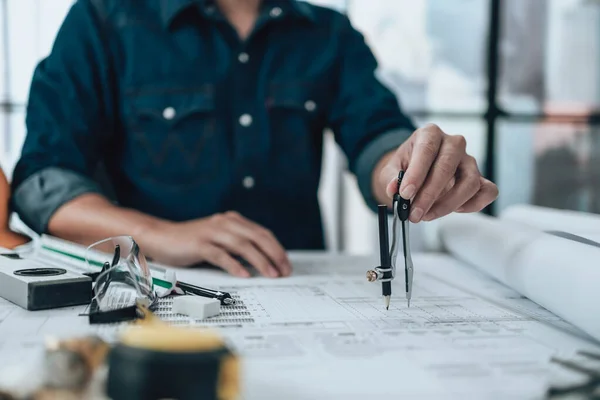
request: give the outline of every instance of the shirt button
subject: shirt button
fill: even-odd
[[[249,60],[249,55],[247,53],[243,52],[239,54],[238,57],[239,62],[243,63],[247,63]]]
[[[270,16],[273,17],[279,17],[282,13],[282,12],[281,8],[278,7],[274,7],[274,8],[270,10]]]
[[[253,120],[251,115],[248,114],[244,114],[240,116],[239,121],[240,125],[241,125],[244,127],[249,127],[252,123]]]
[[[314,111],[316,108],[316,104],[314,101],[310,100],[307,100],[304,105],[306,110],[310,112]]]
[[[171,120],[175,117],[176,113],[175,109],[172,107],[168,107],[163,110],[163,117],[167,120]]]
[[[251,176],[247,176],[243,179],[242,183],[244,187],[244,188],[249,189],[253,188],[255,184],[255,181],[253,177]]]

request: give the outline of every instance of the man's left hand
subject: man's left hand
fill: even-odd
[[[412,199],[410,221],[414,223],[433,220],[455,212],[467,213],[480,211],[492,202],[498,197],[498,189],[496,185],[482,176],[474,158],[466,153],[466,141],[464,137],[445,134],[437,125],[429,124],[413,133],[411,137],[394,152],[386,156],[379,173],[379,178],[375,183],[379,187],[376,193],[382,193],[384,188],[389,203],[396,192],[406,199]],[[397,184],[399,170],[404,170],[405,174],[400,189]]]

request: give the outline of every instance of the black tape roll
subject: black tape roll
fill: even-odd
[[[109,372],[107,382],[107,395],[113,400],[148,400],[168,398],[182,400],[200,399],[207,400],[218,400],[218,394],[219,376],[223,359],[230,354],[227,348],[221,348],[198,352],[165,352],[132,347],[120,344],[112,349],[109,355]]]

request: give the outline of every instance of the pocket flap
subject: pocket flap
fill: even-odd
[[[213,112],[215,108],[214,93],[208,90],[191,92],[168,92],[164,91],[160,92],[139,92],[134,95],[129,96],[128,100],[131,113],[134,115],[160,119],[174,123],[193,114]]]
[[[283,84],[272,83],[269,87],[269,93],[266,105],[270,108],[286,108],[302,110],[309,112],[317,112],[325,107],[326,93],[321,92],[311,84],[297,83],[281,83]]]

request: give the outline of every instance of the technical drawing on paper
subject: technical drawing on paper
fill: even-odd
[[[170,313],[171,299],[161,299],[157,314],[164,320],[177,325],[211,327],[219,330],[245,361],[248,398],[269,398],[266,394],[275,382],[287,382],[288,386],[297,384],[299,372],[303,381],[310,380],[314,385],[300,385],[294,392],[297,398],[320,398],[319,394],[311,391],[318,385],[336,388],[329,398],[349,398],[348,393],[373,395],[398,392],[397,380],[402,376],[402,394],[409,396],[437,396],[442,393],[470,394],[483,399],[489,391],[506,396],[537,393],[552,371],[548,360],[552,355],[571,352],[577,349],[596,349],[578,330],[537,305],[498,283],[472,271],[463,272],[451,262],[435,269],[422,262],[416,276],[411,307],[407,307],[401,281],[395,282],[390,310],[384,308],[379,286],[357,278],[358,274],[321,276],[299,276],[284,280],[260,280],[219,286],[238,300],[234,306],[222,307],[220,315],[206,320],[196,320]],[[112,341],[124,326],[88,326],[87,318],[77,316],[84,308],[78,307],[41,313],[28,313],[8,303],[0,303],[0,357],[8,362],[24,360],[25,354],[39,348],[40,338],[51,335],[95,333]],[[381,377],[379,386],[364,385],[364,373],[367,369]]]

